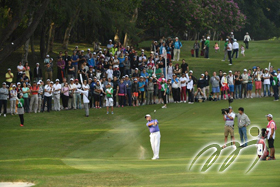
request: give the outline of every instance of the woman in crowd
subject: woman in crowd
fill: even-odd
[[[12,90],[10,90],[10,109],[11,115],[17,114],[16,113],[16,104],[17,94],[16,85],[13,85],[12,88]]]
[[[62,104],[64,109],[68,110],[69,93],[70,88],[69,87],[68,83],[66,82],[62,88],[61,93],[62,91]]]
[[[24,69],[26,78],[27,76],[30,81],[32,77],[31,78],[31,73],[30,68],[28,62],[25,62]]]
[[[125,83],[124,83],[123,79],[121,79],[119,84],[117,88],[117,94],[119,97],[119,107],[122,106],[120,107],[124,107],[125,103],[125,98],[127,94],[127,91]]]
[[[25,82],[23,84],[22,90],[24,102],[25,103],[24,105],[24,109],[25,113],[29,113],[29,96],[30,90],[27,86]]]

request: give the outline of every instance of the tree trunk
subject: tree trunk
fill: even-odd
[[[216,31],[214,31],[213,34],[213,39],[212,39],[214,42],[216,35]]]
[[[51,38],[50,44],[49,48],[50,52],[53,52],[53,46],[55,35],[55,28],[56,28],[54,24],[53,26]]]
[[[47,27],[45,23],[45,19],[44,22],[42,25],[42,27],[40,39],[40,52],[41,58],[45,58],[46,54],[46,47],[45,40],[47,32],[46,26]]]
[[[24,52],[22,62],[28,62],[28,55],[29,49],[30,37],[25,43],[23,49],[24,47]],[[28,28],[30,26],[33,20],[33,13],[31,13],[30,16],[28,23]]]
[[[32,59],[33,64],[36,60],[35,54],[34,41],[34,35],[32,35],[30,39],[31,46],[32,58]]]
[[[138,15],[138,8],[137,6],[134,10],[134,12],[132,18],[130,22],[133,23],[135,23],[137,21]],[[125,34],[124,41],[123,45],[126,47],[127,46],[129,41],[128,37],[128,33],[126,32]]]
[[[25,1],[24,2],[22,8],[18,14],[16,13],[12,20],[2,32],[1,32],[2,34],[0,38],[0,46],[1,46],[7,41],[10,36],[16,29],[21,22],[21,21],[25,14],[28,8],[30,1],[31,0],[27,0]]]
[[[20,47],[32,36],[38,25],[41,20],[44,13],[47,8],[48,3],[49,5],[50,0],[44,0],[42,4],[38,5],[38,9],[34,15],[33,20],[33,21],[29,27],[12,43],[14,44],[10,44],[6,45],[0,53],[0,63],[2,63],[12,52],[16,50]]]
[[[70,36],[71,31],[73,27],[77,21],[79,16],[79,14],[81,10],[79,7],[76,10],[76,12],[71,18],[67,28],[66,29],[64,36],[63,45],[62,44],[63,49],[68,49],[68,47]]]
[[[51,52],[50,49],[52,36],[54,25],[54,24],[55,23],[51,22],[48,33],[48,41],[47,39],[46,49],[47,53]]]
[[[118,31],[119,33],[118,28],[115,34],[114,40],[115,42],[119,42],[120,40],[119,41]]]

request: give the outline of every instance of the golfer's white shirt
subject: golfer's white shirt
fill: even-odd
[[[83,96],[83,103],[89,103],[88,95],[89,91],[88,90],[84,91],[79,89],[77,89],[77,91],[80,95],[82,92]]]

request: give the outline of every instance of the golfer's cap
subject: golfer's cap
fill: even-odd
[[[51,56],[47,55],[45,56],[48,58]]]
[[[247,69],[244,69],[244,72],[247,72]]]
[[[47,82],[51,81],[49,80],[51,79],[47,79]]]
[[[21,83],[19,82],[17,82],[17,85],[21,85]]]
[[[147,114],[146,113],[145,118],[150,117],[152,116],[149,114]]]
[[[268,70],[268,68],[265,68],[265,70]]]
[[[135,78],[134,81],[137,81],[137,78]]]
[[[57,79],[54,81],[58,82],[61,80]]]
[[[193,73],[192,69],[191,71],[190,69],[189,73]]]
[[[36,65],[41,65],[38,63],[36,63]]]
[[[230,106],[227,108],[232,109],[232,107]]]
[[[138,68],[135,68],[135,70],[138,70]]]
[[[11,71],[11,68],[6,69],[9,71]]]
[[[11,86],[14,87],[16,87],[16,85]]]
[[[72,79],[71,77],[70,81],[74,81],[73,77]]]
[[[109,42],[112,42],[111,38],[110,40],[109,38]]]
[[[140,50],[143,52],[144,52],[144,49]]]
[[[232,73],[232,70],[229,70],[229,73]]]
[[[2,85],[6,85],[6,82],[3,82]]]
[[[175,39],[178,39],[178,37],[175,37]]]
[[[222,73],[225,75],[226,75],[226,72]]]
[[[96,55],[96,52],[93,52],[93,55]]]
[[[49,82],[52,84],[53,84],[53,81]]]
[[[266,117],[274,118],[273,117],[273,115],[271,114],[267,114]]]
[[[228,41],[228,39],[225,40]]]

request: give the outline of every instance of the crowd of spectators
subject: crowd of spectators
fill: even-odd
[[[184,59],[179,65],[181,43],[177,36],[174,41],[170,38],[152,42],[149,53],[145,53],[144,48],[139,52],[131,46],[124,47],[120,42],[113,44],[111,39],[104,49],[100,48],[93,51],[91,49],[81,50],[77,45],[70,56],[66,50],[64,53],[60,51],[58,56],[53,59],[47,54],[42,66],[38,63],[32,69],[26,61],[24,64],[20,61],[15,72],[9,68],[5,76],[6,80],[2,85],[0,92],[0,111],[4,105],[4,116],[6,116],[7,110],[7,100],[10,100],[10,111],[12,116],[17,113],[16,101],[21,93],[23,96],[25,113],[33,112],[56,111],[82,108],[82,100],[89,102],[88,107],[97,109],[107,106],[121,107],[157,104],[163,104],[163,108],[167,107],[167,103],[171,102],[178,103],[187,103],[192,104],[196,102],[225,100],[229,98],[240,99],[258,97],[274,96],[274,100],[278,102],[279,92],[280,68],[276,71],[272,66],[269,68],[253,67],[247,70],[225,72],[221,70],[210,74],[206,71],[201,73],[199,77],[195,77]],[[206,58],[208,58],[209,51],[206,51]],[[196,41],[194,47],[199,46]],[[252,91],[255,86],[255,93]]]

